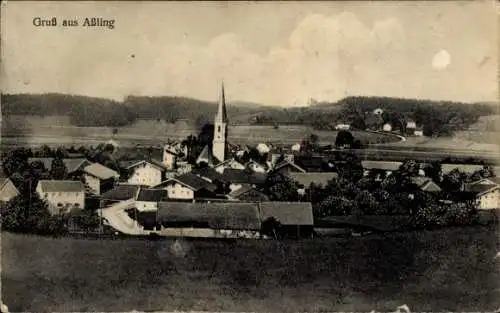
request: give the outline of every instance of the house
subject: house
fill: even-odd
[[[119,179],[120,175],[115,171],[109,168],[98,163],[94,163],[85,167],[83,170],[84,174],[83,177],[86,184],[95,194],[100,194],[109,190],[113,188],[115,182]]]
[[[269,167],[267,164],[265,165],[259,163],[253,160],[248,161],[243,169],[245,169],[245,168],[255,173],[267,173],[270,165],[272,164],[269,164]]]
[[[266,174],[260,173],[253,173],[247,170],[225,169],[222,175],[222,180],[229,185],[230,190],[233,191],[237,189],[246,184],[254,186],[261,186],[265,183],[266,179]]]
[[[420,176],[414,176],[410,178],[412,183],[417,186],[420,190],[430,193],[437,193],[441,192],[441,188],[431,179],[426,177]]]
[[[215,171],[216,171],[222,174],[224,171],[224,169],[231,168],[231,169],[244,170],[245,168],[245,166],[233,158],[226,160],[214,166]]]
[[[85,199],[84,186],[82,182],[78,181],[60,180],[40,180],[36,188],[36,191],[40,198],[45,200],[49,205],[49,210],[51,214],[68,213],[73,209],[84,209]]]
[[[408,121],[407,119],[406,128],[407,130],[411,130],[412,133],[417,127],[416,122],[410,119]]]
[[[334,172],[308,172],[304,173],[298,172],[290,173],[290,178],[298,182],[301,188],[304,189],[308,188],[313,183],[316,185],[326,186],[330,181],[338,178],[338,174]]]
[[[156,221],[151,213],[150,225],[145,225],[144,229],[151,228],[156,225],[160,234],[169,236],[202,237],[250,238],[260,238],[260,229],[261,227],[258,204],[254,203],[226,203],[222,202],[214,203],[163,202],[158,203],[158,211],[155,213]]]
[[[416,136],[420,137],[424,135],[423,133],[423,129],[421,128],[416,128],[413,133],[414,136]]]
[[[305,173],[306,171],[302,168],[293,162],[285,159],[285,160],[276,165],[274,169],[273,168],[273,172],[277,173],[281,173],[287,175],[290,173],[295,172],[300,172]]]
[[[392,125],[388,123],[385,123],[382,128],[382,131],[387,132],[391,132],[392,130]]]
[[[496,209],[500,209],[500,186],[497,184],[492,184],[474,183],[476,184],[471,184],[466,187],[466,191],[473,194],[475,198],[475,200],[478,205],[480,209],[487,210]]]
[[[168,179],[154,188],[161,188],[167,190],[169,199],[193,200],[197,198],[209,198],[214,196],[218,186],[192,173],[187,173],[180,176]]]
[[[349,130],[350,128],[350,124],[340,123],[339,123],[335,126],[335,130]]]
[[[267,195],[250,184],[243,184],[239,186],[241,187],[230,192],[226,197],[231,200],[235,200],[247,202],[255,202],[270,201]]]
[[[168,194],[167,190],[162,189],[140,188],[137,192],[135,199],[136,209],[141,212],[146,211],[154,211],[158,210],[157,202],[162,202],[168,200]]]
[[[127,182],[130,184],[133,184],[151,186],[155,186],[161,183],[165,179],[165,175],[166,169],[163,165],[158,163],[159,162],[142,160],[136,163],[129,165],[126,169],[132,172]]]
[[[191,172],[192,170],[192,165],[185,161],[178,161],[176,165],[177,165],[177,169],[176,170],[177,174],[181,175],[187,173]]]
[[[261,224],[272,218],[280,224],[279,230],[283,236],[300,237],[308,237],[312,236],[314,223],[312,207],[311,203],[307,202],[261,202],[259,205]]]
[[[101,195],[101,200],[103,200],[104,207],[105,206],[112,203],[123,201],[126,201],[131,199],[135,199],[140,188],[143,187],[148,187],[146,186],[142,186],[134,184],[125,184],[121,183],[115,185],[113,189],[109,190]]]
[[[8,177],[0,177],[0,202],[7,202],[9,201],[13,198],[20,194],[19,191]]]
[[[380,161],[362,161],[362,166],[364,170],[364,176],[368,176],[371,172],[373,175],[374,171],[377,176],[381,176],[382,173],[386,176],[390,176],[393,172],[397,171],[402,164],[402,162]]]
[[[168,170],[172,170],[176,167],[176,163],[179,156],[180,155],[172,150],[171,150],[169,146],[165,146],[163,150],[163,157],[162,164],[164,168]]]
[[[216,169],[208,167],[204,167],[206,168],[197,169],[193,170],[192,173],[193,174],[210,182],[211,183],[217,184],[219,182],[223,182],[223,176],[220,172],[216,171]]]
[[[62,160],[67,170],[67,173],[72,176],[77,176],[82,174],[85,167],[92,164],[91,162],[84,158],[64,158]],[[29,158],[28,161],[29,164],[32,164],[36,162],[40,162],[48,172],[52,169],[52,163],[55,158]]]

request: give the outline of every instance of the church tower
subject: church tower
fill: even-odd
[[[225,160],[226,154],[227,127],[228,122],[226,108],[224,86],[222,82],[220,93],[217,112],[214,122],[214,135],[212,149],[212,154],[217,160],[221,162]]]

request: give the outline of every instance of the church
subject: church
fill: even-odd
[[[228,119],[227,115],[226,106],[224,87],[222,82],[219,98],[217,112],[215,116],[214,123],[214,132],[212,145],[206,145],[198,157],[196,161],[197,164],[204,162],[208,164],[211,168],[212,167],[227,160],[228,154],[227,133],[228,127]]]

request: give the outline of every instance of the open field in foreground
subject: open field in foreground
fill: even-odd
[[[499,248],[497,232],[486,228],[457,228],[437,231],[393,234],[382,237],[351,238],[347,239],[330,238],[281,243],[273,241],[222,241],[182,240],[147,241],[135,239],[99,240],[63,238],[55,239],[2,233],[2,299],[12,311],[43,311],[47,312],[156,310],[161,311],[186,310],[229,311],[273,311],[277,312],[306,311],[390,311],[405,303],[414,311],[489,311],[500,308],[499,263],[494,257]]]

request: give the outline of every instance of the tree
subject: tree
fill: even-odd
[[[336,136],[335,145],[338,148],[350,148],[353,146],[354,142],[354,138],[351,132],[344,130],[340,130]]]
[[[58,180],[62,180],[66,179],[68,175],[68,171],[62,159],[58,158],[54,158],[52,162],[50,173],[50,175],[53,179]]]
[[[369,215],[375,214],[378,213],[379,205],[378,201],[376,199],[369,191],[365,190],[359,192],[356,197],[355,200],[355,205],[360,208],[363,213]]]
[[[278,222],[274,217],[270,217],[263,221],[261,225],[261,234],[272,237],[272,238],[277,239],[281,238],[281,223]]]
[[[266,193],[272,201],[299,201],[299,196],[298,191],[299,187],[297,182],[284,175],[280,173],[273,173],[267,177],[264,185]]]
[[[313,207],[313,213],[315,217],[319,218],[331,216],[345,216],[351,214],[355,207],[355,202],[344,197],[334,196],[329,196],[323,200]]]
[[[441,182],[442,168],[441,162],[435,161],[425,167],[424,168],[425,175],[431,178],[434,182],[439,183]]]
[[[413,160],[405,160],[401,165],[398,170],[399,174],[406,177],[416,176],[419,175],[420,165],[417,161]]]

